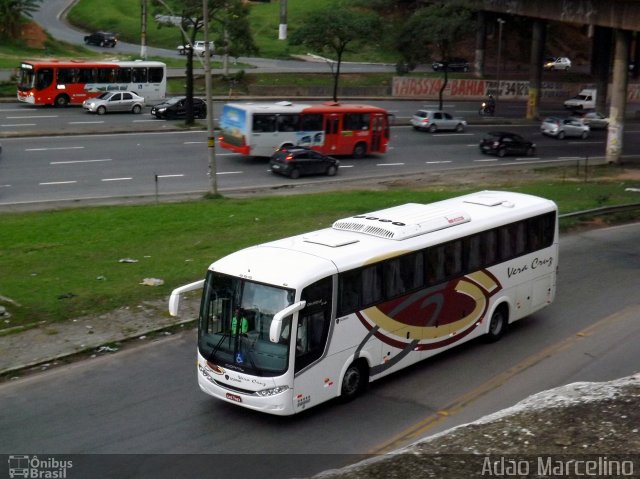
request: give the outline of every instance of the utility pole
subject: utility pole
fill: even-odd
[[[147,47],[146,43],[147,25],[147,0],[141,0],[141,50],[140,55],[142,59],[147,60]]]
[[[210,192],[211,195],[218,195],[217,184],[217,169],[215,153],[215,136],[213,119],[214,115],[213,109],[212,92],[211,61],[209,35],[209,17],[208,0],[203,0],[203,23],[205,47],[204,63],[207,112],[207,142],[209,170]]]
[[[507,22],[501,18],[498,18],[497,21],[499,25],[498,47],[497,60],[497,73],[496,71],[497,88],[495,100],[495,106],[494,110],[497,110],[500,92],[501,70],[501,62],[502,38],[503,24]]]
[[[279,33],[278,40],[286,40],[287,36],[287,0],[280,0],[280,16]]]

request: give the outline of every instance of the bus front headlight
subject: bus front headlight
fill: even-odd
[[[289,389],[289,387],[287,386],[277,386],[277,387],[266,389],[259,391],[257,391],[257,394],[262,397],[267,397],[282,393],[283,392]]]

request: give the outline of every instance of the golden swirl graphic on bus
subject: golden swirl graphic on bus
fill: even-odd
[[[486,316],[490,298],[502,289],[498,279],[485,269],[471,274],[391,300],[376,306],[357,312],[357,316],[369,332],[360,347],[373,335],[388,345],[402,350],[397,356],[386,362],[382,369],[388,368],[412,351],[436,349],[456,342],[468,335],[481,324]],[[381,372],[379,365],[374,373]]]

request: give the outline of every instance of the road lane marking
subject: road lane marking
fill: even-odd
[[[226,172],[216,172],[216,175],[222,175],[237,174],[241,174],[244,172],[240,171],[230,171]]]
[[[122,177],[120,178],[106,178],[100,180],[103,182],[122,181],[132,180],[132,177]]]
[[[538,157],[524,157],[520,158],[515,158],[515,161],[522,161],[535,160],[539,160],[542,158]]]
[[[67,124],[74,125],[93,124],[103,124],[106,122],[102,121],[71,121]]]
[[[41,151],[62,150],[84,149],[86,147],[82,146],[77,146],[73,147],[57,147],[37,148],[28,148],[24,150],[26,151]]]
[[[376,166],[402,166],[406,164],[404,163],[378,163],[380,164],[376,164]]]
[[[72,184],[77,183],[77,181],[73,180],[69,181],[65,181],[51,182],[42,182],[38,184],[41,186],[51,185],[55,185]]]
[[[112,159],[95,159],[93,160],[77,160],[71,161],[73,160],[65,161],[56,161],[50,162],[50,165],[72,164],[83,163],[106,162],[112,161]]]
[[[36,118],[34,119],[43,118],[58,118],[58,116],[56,115],[41,116],[37,115],[32,115],[34,116],[8,116],[5,118],[10,119],[19,119],[17,120],[29,119]]]
[[[189,144],[206,144],[209,142],[205,141],[186,141],[182,143],[186,145]],[[221,155],[217,155],[215,156],[219,156]]]
[[[452,160],[437,160],[433,161],[426,161],[425,164],[441,164],[452,163]]]
[[[165,175],[156,175],[158,179],[159,178],[170,178],[179,177],[183,177],[186,175],[182,174],[167,174]]]
[[[475,162],[494,162],[499,160],[496,158],[488,158],[486,159],[478,159],[472,160]]]
[[[36,126],[36,123],[29,123],[25,124],[1,124],[0,127],[7,127],[5,128],[14,127],[21,127],[32,126]]]
[[[457,398],[443,408],[428,416],[379,446],[368,452],[368,454],[382,454],[392,451],[423,438],[427,431],[443,422],[449,417],[458,413],[483,396],[501,387],[517,375],[560,352],[573,347],[580,342],[602,329],[606,330],[609,325],[618,321],[633,320],[637,315],[638,305],[631,305],[596,322],[586,328],[571,335],[547,347],[536,353],[525,358],[501,373],[494,376],[482,384]]]
[[[144,120],[133,120],[134,123],[140,123],[153,122],[157,122],[157,119],[145,119],[147,120],[142,119]]]
[[[437,137],[450,137],[454,138],[458,136],[475,136],[475,134],[473,133],[447,133],[449,134],[444,133],[440,134],[436,133],[437,134],[432,134],[432,136]]]

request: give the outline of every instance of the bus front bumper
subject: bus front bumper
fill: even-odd
[[[284,416],[294,414],[293,405],[293,391],[290,387],[286,391],[270,396],[260,396],[256,394],[248,394],[240,392],[236,390],[226,388],[217,381],[208,373],[200,368],[198,368],[198,383],[201,390],[207,394],[221,400],[254,410],[270,414]]]

